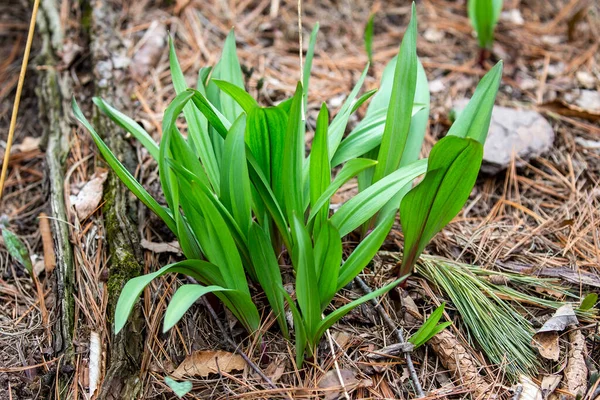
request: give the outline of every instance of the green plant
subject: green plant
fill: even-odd
[[[492,46],[494,38],[494,31],[498,21],[502,8],[502,0],[468,0],[468,15],[472,25],[476,32],[480,48],[489,50]]]
[[[321,106],[310,154],[305,154],[306,99],[317,30],[313,30],[306,59],[303,83],[298,83],[294,96],[275,107],[262,107],[245,91],[232,31],[226,40],[220,61],[213,69],[201,68],[196,89],[187,88],[171,41],[170,46],[171,77],[177,94],[164,113],[161,142],[157,145],[143,128],[98,97],[93,101],[106,115],[137,138],[157,162],[166,206],[160,205],[113,155],[73,101],[75,116],[89,130],[103,157],[127,187],[147,206],[161,218],[179,240],[186,260],[166,266],[155,272],[132,279],[124,287],[116,308],[115,331],[120,332],[143,289],[154,279],[168,272],[186,274],[201,283],[181,286],[172,297],[165,314],[164,330],[171,328],[200,296],[212,291],[251,333],[258,332],[260,323],[258,308],[252,300],[247,278],[261,285],[283,335],[289,336],[285,316],[285,300],[293,313],[298,364],[306,355],[313,356],[322,334],[354,307],[386,292],[403,280],[404,276],[367,295],[336,309],[330,307],[335,294],[361,272],[383,243],[393,223],[403,195],[411,188],[413,180],[427,171],[427,160],[417,160],[427,124],[429,96],[426,78],[416,56],[416,18],[414,14],[400,48],[400,61],[387,67],[382,80],[382,90],[373,97],[364,120],[344,139],[344,135],[350,116],[376,92],[371,91],[359,96],[368,68],[364,70],[355,87],[331,122],[325,105]],[[473,123],[471,129],[458,130],[450,137],[440,141],[435,147],[441,154],[460,146],[481,146],[473,137],[485,139],[488,125]],[[361,182],[361,191],[330,216],[330,199],[344,183],[358,175]],[[343,261],[342,238],[362,225],[369,229],[354,251]],[[280,264],[292,265],[295,276],[295,299],[283,289]],[[475,101],[479,113],[489,114],[498,85],[481,89],[486,101]],[[455,178],[454,159],[446,157],[437,162]],[[187,123],[187,138],[180,133],[176,122],[182,112]],[[466,166],[476,175],[479,165],[471,160]],[[492,70],[493,79],[499,80],[499,67]],[[469,159],[480,155],[468,153]]]
[[[416,349],[421,346],[431,339],[434,336],[452,324],[450,321],[443,322],[439,325],[438,323],[442,316],[445,308],[445,303],[443,303],[435,309],[423,324],[408,340],[411,344],[412,343]]]

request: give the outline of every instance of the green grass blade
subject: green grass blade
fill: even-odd
[[[500,16],[502,8],[502,0],[469,0],[467,5],[468,9],[468,15],[472,25],[477,34],[479,46],[484,49],[491,49],[494,41],[494,31]]]
[[[317,119],[317,123],[314,137],[311,148],[309,169],[310,167],[310,201],[311,209],[316,204],[319,198],[327,188],[331,181],[331,169],[329,159],[327,136],[329,117],[326,105],[323,103]],[[315,229],[320,229],[321,224],[328,218],[328,209],[322,208],[317,214],[315,221]]]
[[[320,297],[321,312],[327,307],[337,291],[337,284],[338,276],[342,259],[342,245],[341,238],[338,232],[329,221],[326,221],[316,235],[315,245],[314,249],[315,263],[317,273],[319,297]]]
[[[189,140],[202,163],[205,169],[212,186],[218,194],[219,182],[219,167],[213,146],[206,125],[206,118],[191,104],[184,104],[183,112],[188,125],[188,130]],[[188,88],[176,54],[173,42],[169,36],[169,53],[170,69],[174,88],[178,95],[185,92]]]
[[[346,261],[342,264],[337,281],[336,291],[338,291],[344,287],[358,275],[372,260],[377,253],[384,242],[393,225],[395,218],[395,214],[392,214],[378,224],[359,244],[350,255]]]
[[[74,99],[72,101],[72,108],[76,118],[90,133],[99,150],[103,157],[119,178],[136,197],[165,222],[165,223],[173,233],[177,233],[176,225],[169,210],[159,204],[142,186],[121,163],[114,155],[106,145],[85,117]]]
[[[369,62],[371,65],[373,62],[373,50],[372,46],[374,33],[374,22],[375,14],[371,14],[366,25],[364,33],[364,43]]]
[[[210,86],[214,84],[213,79],[225,81],[242,89],[244,88],[244,79],[240,64],[237,56],[234,30],[232,29],[229,33],[224,43],[221,58],[213,70],[211,80]],[[219,101],[220,109],[224,116],[230,121],[235,121],[242,111],[240,105],[231,97],[222,91],[218,89]]]
[[[279,192],[284,194],[283,202],[288,219],[291,220],[294,213],[301,215],[303,214],[303,188],[302,171],[305,147],[304,142],[304,131],[303,127],[304,121],[302,115],[302,85],[298,83],[290,112],[286,133],[284,147],[282,171],[282,182],[273,181],[274,185],[283,185]]]
[[[356,158],[347,162],[342,168],[333,181],[315,202],[313,206],[311,206],[311,211],[307,220],[311,222],[318,213],[324,210],[328,212],[330,199],[342,185],[359,173],[376,165],[377,161],[369,159]]]
[[[189,309],[199,298],[208,293],[221,292],[230,290],[219,286],[204,286],[197,284],[188,284],[182,286],[176,291],[168,305],[164,318],[163,333],[165,333],[177,324],[177,323]]]
[[[478,142],[472,139],[465,139],[452,136],[446,136],[435,145],[430,154],[426,175],[423,181],[411,190],[402,201],[400,209],[401,221],[405,239],[404,255],[400,275],[411,274],[413,266],[426,245],[431,239],[438,232],[456,216],[467,200],[475,183],[483,157],[483,146]]]
[[[221,200],[226,207],[230,210],[242,232],[247,235],[252,219],[252,193],[246,158],[245,134],[246,124],[246,117],[243,113],[233,124],[225,140],[225,143],[221,173]]]
[[[359,157],[367,153],[381,144],[382,137],[383,137],[386,120],[387,108],[383,108],[373,112],[367,113],[367,115],[340,144],[332,160],[332,166],[336,166],[354,158]],[[424,110],[425,105],[414,103],[411,114],[413,119],[418,114]]]
[[[417,69],[417,55],[416,50],[417,28],[416,8],[413,2],[410,22],[404,36],[400,47],[398,60],[396,67],[390,102],[387,113],[385,126],[378,157],[379,162],[374,171],[373,182],[376,182],[397,169],[399,165],[408,137],[416,87]]]
[[[306,110],[306,107],[308,96],[310,77],[312,69],[312,64],[314,56],[314,51],[316,43],[316,39],[318,34],[319,28],[319,23],[317,22],[313,28],[310,37],[307,51],[304,63],[303,76],[303,80],[304,106],[304,110]]]
[[[456,120],[452,125],[447,135],[451,135],[466,138],[470,138],[478,141],[483,145],[487,137],[493,108],[496,96],[500,83],[502,75],[503,62],[500,61],[482,78],[468,104],[458,116]]]
[[[280,327],[285,337],[289,337],[289,333],[285,315],[284,300],[282,292],[283,286],[279,265],[268,234],[257,223],[252,223],[249,233],[249,248],[252,261],[254,265],[258,280],[266,295],[273,312],[277,318]]]
[[[292,253],[293,264],[296,271],[296,293],[298,302],[305,324],[307,332],[310,338],[317,327],[321,318],[320,301],[318,286],[318,279],[316,274],[314,253],[311,241],[309,235],[300,218],[294,214],[291,222],[294,241],[294,245]]]
[[[115,333],[119,333],[125,325],[130,314],[145,287],[153,280],[167,273],[181,273],[193,277],[199,281],[220,286],[224,283],[220,274],[218,267],[205,261],[199,260],[186,260],[181,262],[168,265],[153,273],[148,274],[133,278],[126,283],[122,290],[116,305],[115,314]]]
[[[445,306],[445,303],[443,303],[435,309],[422,325],[408,340],[409,342],[413,344],[416,348],[427,342],[434,334],[439,332],[436,328],[440,319],[442,318]]]
[[[308,337],[306,327],[302,316],[295,303],[290,296],[283,287],[280,290],[288,303],[291,312],[293,317],[295,334],[296,350],[296,363],[299,369],[301,368],[304,360],[304,355],[307,348],[307,341]],[[313,350],[308,350],[311,352]]]
[[[426,171],[426,160],[420,160],[407,166],[402,167],[387,176],[369,187],[342,205],[336,213],[330,219],[332,223],[339,231],[343,237],[365,222],[374,215],[399,191],[407,184]]]
[[[328,329],[353,309],[366,302],[376,297],[383,295],[403,281],[407,277],[402,277],[385,286],[370,293],[339,308],[324,318],[320,323],[314,337],[314,341],[317,342],[318,340],[325,332]]]
[[[151,136],[147,133],[145,129],[132,119],[111,106],[104,100],[99,97],[94,97],[93,100],[94,104],[106,115],[113,121],[135,137],[148,151],[151,156],[157,161],[159,149],[157,144]]]
[[[249,113],[253,109],[259,106],[255,99],[242,88],[224,80],[212,79],[212,82],[224,93],[230,96],[243,109],[245,113]]]

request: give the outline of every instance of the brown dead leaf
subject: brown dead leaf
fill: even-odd
[[[558,332],[554,331],[548,332],[541,332],[536,334],[532,340],[532,345],[537,348],[541,356],[547,359],[558,361],[560,355],[559,336]]]
[[[243,358],[239,355],[223,351],[196,351],[187,357],[172,374],[172,378],[179,379],[185,376],[195,376],[206,377],[210,374],[216,374],[220,372],[230,372],[234,370],[243,370],[246,364]]]
[[[29,137],[25,137],[21,143],[13,145],[11,150],[11,154],[24,153],[36,150],[39,148],[41,137],[36,138],[27,136]]]
[[[327,372],[319,382],[317,386],[321,389],[326,390],[323,400],[334,400],[338,398],[343,389],[338,375],[341,375],[346,391],[348,392],[360,387],[363,388],[372,386],[373,382],[370,378],[364,379],[359,379],[354,371],[347,369],[340,369],[338,374],[338,370],[333,369]]]
[[[90,216],[97,208],[102,198],[103,190],[103,184],[107,178],[108,172],[104,169],[100,169],[93,175],[91,180],[86,183],[72,202],[72,203],[75,208],[77,215],[80,220],[83,220]]]
[[[562,377],[560,375],[556,375],[545,375],[542,379],[541,386],[540,384],[543,399],[547,399],[555,390],[560,382]]]
[[[520,398],[522,400],[542,400],[542,393],[539,386],[528,377],[522,374],[518,383],[522,386],[522,390]]]
[[[166,41],[168,36],[167,29],[163,23],[154,20],[140,41],[136,46],[132,62],[130,66],[132,74],[136,79],[141,79],[147,76],[151,69],[155,67],[162,55],[167,42]]]
[[[285,371],[286,365],[285,361],[285,357],[279,356],[276,359],[269,363],[267,367],[264,371],[265,375],[270,378],[272,382],[276,383],[281,377]]]

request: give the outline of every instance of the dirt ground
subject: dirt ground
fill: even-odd
[[[297,2],[271,0],[41,1],[46,9],[54,9],[65,38],[55,66],[39,56],[48,44],[38,25],[22,99],[8,176],[0,206],[0,213],[8,219],[8,227],[26,243],[36,267],[39,288],[22,266],[10,256],[2,242],[0,252],[0,399],[89,398],[89,382],[91,337],[99,338],[100,386],[115,359],[111,355],[118,344],[111,332],[112,308],[108,285],[113,258],[106,242],[108,228],[103,199],[83,218],[71,205],[86,183],[104,173],[106,167],[86,131],[70,120],[66,157],[62,160],[68,232],[73,255],[73,352],[67,356],[57,350],[55,326],[61,315],[60,294],[48,262],[54,251],[43,240],[53,236],[46,223],[53,217],[48,153],[49,109],[40,106],[41,82],[49,68],[55,68],[89,116],[92,108],[91,95],[116,83],[98,78],[97,48],[90,44],[96,32],[89,24],[100,6],[109,8],[119,55],[118,94],[126,111],[154,137],[159,138],[163,111],[174,94],[168,70],[167,34],[172,34],[188,83],[196,83],[198,68],[215,64],[228,31],[233,26],[248,91],[264,105],[274,104],[291,94],[300,75]],[[600,88],[600,5],[594,0],[506,0],[492,53],[483,63],[466,14],[466,1],[423,0],[418,2],[418,54],[426,70],[431,92],[431,112],[423,155],[448,131],[452,106],[472,93],[479,79],[498,59],[504,59],[504,74],[496,104],[538,111],[551,125],[556,136],[549,152],[528,161],[515,158],[507,170],[491,175],[482,173],[464,211],[426,248],[428,254],[485,268],[553,278],[577,296],[600,291],[600,105],[586,100],[581,91],[597,92]],[[412,398],[416,396],[402,354],[375,361],[369,354],[395,342],[395,337],[369,305],[352,312],[332,329],[335,356],[324,342],[318,359],[298,370],[293,362],[293,346],[265,328],[264,343],[253,343],[224,311],[219,318],[229,321],[231,338],[278,387],[272,390],[251,368],[192,378],[193,389],[185,398],[343,398],[349,391],[349,398]],[[385,65],[396,54],[410,14],[409,1],[308,0],[301,3],[304,51],[313,25],[320,23],[309,96],[309,125],[313,123],[320,104],[325,100],[333,114],[355,83],[368,60],[363,43],[364,28],[371,12],[375,13],[374,57],[364,90],[377,88]],[[139,341],[143,351],[138,361],[136,397],[143,398],[176,398],[163,380],[194,350],[231,350],[213,319],[201,304],[192,307],[178,327],[163,335],[159,328],[168,299],[184,278],[171,276],[156,280],[143,298]],[[516,390],[501,366],[490,363],[449,302],[447,315],[455,324],[452,339],[462,347],[488,385],[484,392],[445,365],[438,346],[424,346],[412,354],[415,368],[428,397],[530,398]],[[31,11],[31,1],[0,1],[0,143],[4,149]],[[540,368],[533,380],[538,386],[548,374],[563,379],[553,396],[570,396],[568,366],[573,349],[582,348],[589,399],[600,395],[593,377],[600,367],[600,339],[597,318],[580,323],[581,338],[569,331],[560,337],[561,357],[557,362],[539,358]],[[151,271],[181,257],[168,243],[174,240],[155,217],[142,207],[128,214],[142,242],[139,248],[143,271]],[[132,150],[128,154],[137,178],[155,195],[159,195],[158,170],[147,153],[120,131],[115,131]],[[429,314],[440,302],[448,300],[443,292],[416,275],[406,288],[418,314]],[[411,306],[386,298],[381,304],[409,335],[422,323],[410,315]],[[373,288],[390,278],[393,261],[383,256],[363,277]],[[338,385],[326,383],[340,367],[349,376],[347,389],[317,390]],[[552,313],[551,309],[526,309],[534,328],[538,328]],[[396,226],[384,247],[387,252],[402,251],[402,232]],[[340,294],[340,303],[361,293],[355,287]],[[540,291],[539,295],[562,302],[563,294]],[[103,393],[103,398],[119,398],[117,394]],[[364,106],[352,123],[364,115]]]

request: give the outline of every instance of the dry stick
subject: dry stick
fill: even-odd
[[[370,301],[378,312],[380,316],[384,319],[389,328],[395,331],[399,343],[402,344],[406,343],[403,334],[400,329],[396,327],[396,326],[389,316],[381,306],[376,298],[370,299]],[[416,391],[419,398],[425,397],[425,394],[420,383],[409,351],[405,351],[404,356],[406,360],[410,376]],[[361,288],[365,294],[369,294],[373,292],[368,285],[358,276],[354,280]]]
[[[35,0],[33,8],[27,40],[22,64],[18,81],[9,130],[6,145],[5,152],[0,179],[0,199],[2,198],[3,190],[6,178],[12,144],[16,127],[16,123],[22,90],[32,43],[40,0]]]

